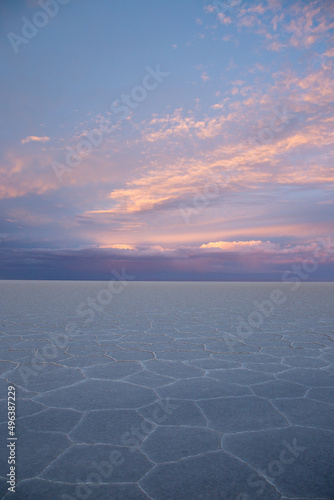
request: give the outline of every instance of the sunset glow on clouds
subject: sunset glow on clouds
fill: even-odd
[[[227,10],[219,13],[213,4],[196,0],[175,3],[146,1],[139,3],[71,1],[33,38],[14,51],[7,33],[21,34],[23,16],[31,20],[39,5],[28,0],[20,5],[5,0],[1,6],[2,62],[7,78],[2,90],[2,130],[0,166],[0,233],[7,236],[0,239],[0,278],[107,279],[112,269],[125,267],[136,279],[281,280],[284,272],[308,259],[318,259],[319,266],[309,279],[334,280],[334,260],[327,241],[334,241],[333,212],[334,171],[333,167],[334,117],[333,52],[334,2],[322,0],[312,2],[273,0],[232,2]]]

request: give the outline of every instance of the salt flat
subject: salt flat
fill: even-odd
[[[334,499],[334,332],[333,311],[334,283],[302,283],[298,287],[290,283],[230,283],[42,282],[4,281],[0,283],[2,302],[0,330],[1,446],[1,497],[6,499],[96,499],[269,500]],[[17,493],[7,492],[7,385],[16,387]]]

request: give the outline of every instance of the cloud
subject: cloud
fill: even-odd
[[[51,163],[51,156],[45,152],[39,150],[38,154],[20,154],[15,151],[11,150],[5,153],[5,158],[0,161],[0,199],[20,197],[30,193],[39,194],[43,194],[50,190],[58,188],[58,182],[52,170],[49,166]]]
[[[277,244],[273,246],[268,240],[265,244],[262,241],[235,241],[231,242],[223,241],[219,241],[217,242],[211,242],[207,244],[204,244],[199,247],[202,249],[215,249],[232,251],[237,251],[241,249],[250,249],[248,248],[254,249],[254,247],[262,249],[264,248],[264,245],[267,245],[266,248],[268,248],[268,245],[271,247],[277,248]]]
[[[327,68],[322,68],[315,72],[310,72],[301,78],[291,73],[278,80],[263,95],[262,88],[243,86],[243,80],[234,80],[231,84],[240,86],[238,100],[231,103],[227,98],[212,107],[214,116],[209,117],[177,109],[169,114],[156,115],[148,122],[141,122],[139,129],[146,148],[145,154],[149,155],[155,143],[159,141],[158,150],[154,150],[155,161],[142,165],[124,184],[117,187],[110,193],[111,208],[96,209],[93,213],[120,214],[131,214],[155,211],[159,212],[177,210],[180,203],[191,203],[197,192],[202,192],[215,175],[228,172],[231,182],[221,189],[215,203],[219,204],[227,191],[233,194],[270,189],[279,186],[307,186],[328,189],[334,183],[334,175],[330,166],[331,162],[330,144],[334,141],[333,118],[327,107],[334,94]],[[274,109],[284,109],[280,102],[288,102],[284,116],[290,116],[287,123],[275,118]],[[183,146],[181,154],[174,157],[169,146],[180,139]],[[310,114],[309,119],[304,119],[310,111],[309,106],[326,107],[326,114]],[[273,123],[279,126],[268,142],[266,134],[261,133]],[[185,139],[190,139],[191,150],[186,152]],[[279,89],[283,89],[283,97],[279,101],[276,96]],[[243,129],[245,138],[241,141],[236,135]],[[267,140],[251,141],[257,135]],[[300,114],[303,120],[298,121]]]
[[[232,23],[232,22],[231,18],[227,16],[223,13],[218,13],[218,18],[221,23],[222,24],[227,25]]]
[[[329,49],[322,55],[329,57],[334,57],[334,47],[333,47]]]
[[[222,130],[228,118],[222,114],[212,117],[204,117],[201,119],[197,119],[191,111],[188,116],[183,116],[183,112],[182,109],[175,109],[173,113],[160,116],[160,117],[155,116],[149,123],[142,122],[141,127],[142,131],[143,129],[142,138],[145,141],[154,142],[175,137],[191,138],[208,139],[213,138],[222,133]]]
[[[286,32],[291,33],[290,44],[295,47],[303,47],[308,48],[316,42],[327,37],[334,26],[334,22],[330,22],[333,13],[330,8],[326,13],[326,9],[325,5],[316,7],[317,3],[312,1],[310,5],[302,6],[299,4],[292,4],[291,9],[293,17],[289,23],[285,27]]]
[[[49,141],[50,139],[50,137],[45,136],[41,137],[35,136],[29,136],[24,139],[21,140],[22,145],[23,144],[31,142],[40,142],[45,143]]]
[[[240,32],[246,30],[270,40],[267,49],[271,51],[279,51],[284,48],[291,46],[297,48],[309,48],[316,43],[328,39],[334,26],[333,17],[333,12],[331,2],[321,1],[313,1],[308,4],[302,1],[291,2],[283,6],[279,0],[267,0],[266,4],[249,5],[243,4],[238,8],[229,8],[229,15],[219,12],[211,4],[206,8],[206,12],[215,13],[215,17],[219,20],[221,24],[227,25],[235,21]],[[331,57],[329,50],[327,55]]]
[[[203,71],[205,72],[202,72],[201,77],[201,79],[205,82],[210,80],[210,76],[206,73],[208,72]]]
[[[308,260],[312,261],[317,254],[318,270],[309,278],[316,279],[330,280],[333,276],[334,255],[323,249],[321,244],[315,242],[302,245],[279,247],[270,251],[257,248],[262,243],[250,245],[251,251],[243,252],[240,244],[238,250],[202,249],[195,246],[181,247],[173,249],[152,247],[138,247],[133,250],[109,248],[92,248],[76,250],[66,249],[59,250],[43,249],[17,249],[15,253],[10,249],[0,249],[0,277],[10,279],[20,278],[50,279],[110,279],[113,268],[124,276],[132,276],[136,280],[173,280],[177,279],[204,280],[267,280],[281,280],[284,272],[290,270],[294,263],[299,264]],[[262,242],[268,245],[275,245],[270,242]],[[239,242],[230,242],[238,245]]]
[[[252,240],[248,241],[219,241],[201,245],[200,249],[226,252],[243,253],[260,253],[264,252],[273,256],[273,260],[277,261],[281,260],[282,256],[289,255],[296,255],[298,260],[306,255],[312,254],[319,245],[315,242],[304,244],[287,245],[283,246],[277,243],[272,243],[271,241]]]
[[[133,250],[136,248],[132,245],[116,244],[112,244],[110,245],[99,245],[99,248],[107,248],[119,250]]]
[[[272,51],[279,52],[282,48],[286,47],[286,44],[281,43],[276,40],[267,45],[267,49]]]

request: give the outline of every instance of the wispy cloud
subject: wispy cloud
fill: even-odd
[[[128,20],[129,12],[124,3],[101,0],[97,12],[99,23],[91,26],[90,49],[85,51],[79,32],[73,31],[73,23],[64,23],[64,36],[56,43],[51,31],[44,37],[36,37],[24,72],[19,57],[9,63],[5,57],[3,63],[8,79],[3,115],[4,131],[0,156],[0,232],[11,236],[1,241],[1,251],[12,245],[12,255],[5,256],[11,270],[36,258],[44,269],[66,262],[66,268],[82,276],[82,266],[91,266],[90,277],[100,278],[111,262],[126,262],[142,276],[145,268],[150,276],[211,276],[215,273],[248,273],[251,267],[258,273],[265,268],[276,274],[288,261],[296,262],[310,253],[311,238],[322,237],[331,231],[334,190],[333,151],[334,132],[333,39],[334,16],[333,3],[328,0],[296,0],[292,2],[279,0],[203,2],[199,12],[196,2],[190,2],[186,22],[176,23],[173,37],[166,38],[163,31],[153,39],[161,67],[171,72],[166,83],[155,88],[154,78],[142,71],[147,65],[148,38],[140,36],[152,29],[150,16],[138,16],[137,33],[117,31],[118,45],[114,43],[115,31],[109,30],[108,19]],[[168,22],[180,18],[179,3],[171,2],[161,6],[151,11]],[[106,42],[110,53],[108,66],[96,55]],[[59,183],[52,166],[56,164],[65,169]],[[80,15],[89,23],[92,11],[84,6]],[[181,212],[184,207],[197,215],[186,219]],[[118,51],[122,45],[128,57],[126,64]],[[77,15],[74,4],[68,15]]]
[[[40,142],[45,143],[49,141],[50,139],[50,137],[45,136],[41,137],[35,136],[29,136],[24,139],[21,140],[22,145],[23,144],[31,142]]]
[[[274,245],[268,241],[264,242],[259,240],[257,241],[239,241],[227,242],[225,241],[211,242],[200,246],[201,249],[215,249],[233,251],[238,251],[246,249],[250,249],[254,250],[254,248],[259,249],[263,249],[267,250],[269,248],[273,248],[278,249],[280,245]]]

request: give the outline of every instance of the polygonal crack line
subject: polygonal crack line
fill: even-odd
[[[138,486],[143,490],[145,494],[149,496],[148,494],[140,483],[142,481],[143,481],[146,476],[150,473],[154,471],[154,469],[158,467],[158,464],[155,464],[152,468],[147,471],[137,482]],[[150,496],[149,498],[151,498]]]
[[[252,395],[250,394],[245,394],[241,395],[223,395],[213,397],[197,398],[195,399],[197,400],[193,400],[195,403],[198,402],[214,400],[220,399],[224,399],[243,398],[248,398]],[[258,398],[261,396],[255,396]],[[264,399],[266,398],[261,398]]]
[[[69,359],[84,357],[86,356],[84,355],[78,355],[71,353],[65,352],[66,355],[67,353],[70,357]],[[104,351],[96,351],[96,355],[95,353],[94,356],[107,356],[108,350]],[[67,349],[71,349],[71,346],[70,348]],[[73,347],[72,348],[73,350]]]
[[[86,381],[88,378],[84,373],[81,367],[65,367],[67,368],[71,368],[75,370],[78,370],[84,378]]]
[[[157,361],[160,361],[162,363],[167,363],[165,364],[170,365],[174,363],[179,363],[185,367],[188,368],[195,368],[204,372],[208,371],[207,370],[203,368],[195,366],[196,365],[191,364],[191,361],[197,362],[195,361],[197,360],[168,360],[167,360],[162,359]],[[197,378],[195,377],[182,377],[182,379],[193,378]],[[197,361],[202,359],[198,357]],[[180,380],[180,378],[176,379],[179,380]],[[150,370],[149,367],[148,370]],[[209,358],[204,358],[207,359]]]
[[[328,372],[326,373],[332,374],[332,372],[334,368],[334,366],[331,365],[334,365],[334,363],[331,362],[331,363],[323,367],[321,367],[323,371]]]
[[[117,347],[116,341],[117,342],[121,340],[119,339],[108,339],[110,340],[103,339],[105,340],[99,339],[94,339],[95,344],[91,344],[92,347]],[[107,343],[101,344],[100,342],[109,342]],[[77,344],[80,345],[80,343]]]
[[[209,372],[209,371],[213,371],[209,369],[205,369],[205,373],[201,375],[204,378],[215,378],[211,376]],[[216,380],[218,381],[218,379],[213,379]],[[195,378],[197,377],[193,377],[191,378]],[[190,378],[189,376],[188,378]]]
[[[172,379],[172,381],[155,387],[157,389],[161,388],[162,387],[167,387],[180,380],[178,379],[173,377],[165,376]],[[153,387],[149,386],[144,386],[142,387],[153,389]],[[161,374],[159,374],[155,372],[151,371],[152,372],[150,373],[154,373],[159,376]],[[135,374],[131,374],[127,376],[125,377],[129,377]],[[143,370],[145,371],[149,371],[151,370]],[[127,380],[121,379],[123,380],[127,382]],[[140,373],[142,372],[138,372],[136,373]],[[139,385],[141,384],[137,384],[135,385]],[[131,383],[130,381],[129,383]]]
[[[327,345],[320,349],[321,351],[321,353],[326,353],[326,352],[330,353],[333,352],[333,345],[329,345],[329,346]]]
[[[145,454],[145,455],[149,460],[155,464],[155,466],[160,465],[173,464],[177,463],[193,458],[199,457],[208,454],[219,453],[224,452],[226,451],[221,448],[221,443],[220,445],[220,449],[214,450],[210,450],[202,452],[189,455],[185,457],[180,457],[180,458],[176,460],[164,461],[156,463],[145,453],[141,450],[140,451]],[[153,470],[156,467],[153,467],[149,472]],[[140,481],[145,477],[143,477],[138,481]],[[144,443],[140,443],[142,444],[137,448],[141,448],[139,447]],[[222,434],[216,431],[214,431],[220,434]],[[173,426],[168,426],[171,427]]]
[[[222,433],[222,438],[221,442],[223,451],[226,451],[223,446],[224,442],[224,440],[230,436],[233,436],[247,434],[254,434],[266,432],[271,431],[275,431],[282,430],[284,431],[288,429],[296,427],[295,425],[290,425],[288,426],[282,426],[269,428],[261,429],[245,430],[241,431],[225,432]],[[302,427],[304,426],[299,426]]]
[[[197,366],[194,364],[200,360],[181,360],[180,363],[187,367],[198,368],[198,369],[206,371],[206,369]],[[207,358],[205,359],[209,359],[211,358]]]
[[[246,361],[245,361],[243,362],[242,362],[240,367],[237,368],[239,368],[255,372],[260,373],[267,373],[271,375],[275,375],[277,373],[281,373],[279,372],[275,372],[262,370],[260,371],[253,368],[250,368],[245,365],[250,364]],[[235,369],[238,367],[232,367],[234,368],[229,368],[231,369]],[[274,363],[279,365],[282,363]],[[269,363],[267,364],[272,364],[270,363]]]
[[[55,458],[50,461],[41,472],[32,477],[40,479],[45,479],[42,477],[40,477],[52,464],[71,450],[75,445],[72,440],[70,440],[72,444],[69,444],[69,446]]]
[[[159,424],[157,424],[155,420],[151,419],[150,418],[145,416],[140,413],[139,409],[138,408],[129,411],[135,411],[139,417],[143,418],[143,420],[150,424],[153,424],[154,426],[152,430],[148,432],[147,436],[144,439],[141,444],[143,444],[144,440],[157,428]]]
[[[150,496],[139,483],[138,481],[136,484],[139,489],[146,495],[149,500],[154,500],[153,497]]]
[[[320,367],[319,370],[323,371],[327,371],[328,365],[322,367]]]
[[[40,395],[44,396],[43,395],[54,392],[58,390],[70,388],[80,384],[81,383],[85,382],[85,380],[89,380],[86,378],[86,376],[84,380],[80,380],[72,384],[67,385],[59,387],[45,391],[43,391],[36,396],[35,395],[34,399],[40,396]],[[98,379],[100,380],[104,380],[105,382],[105,379]],[[74,407],[73,409],[77,410]],[[70,408],[67,409],[71,409],[73,408]],[[88,379],[90,380],[92,379]],[[38,400],[37,402],[39,402]]]
[[[33,399],[30,397],[26,397],[28,398],[20,397],[22,396],[18,393],[21,391],[30,393],[34,395],[33,397],[36,397],[40,395],[41,394],[40,392],[27,389],[24,387],[16,383],[9,381],[11,380],[5,377],[0,377],[7,381],[8,385],[10,385],[14,384],[17,392],[16,396],[16,400],[27,399]]]
[[[24,426],[24,427],[31,432],[37,432],[43,434],[58,434],[65,435],[73,445],[78,443],[73,441],[73,440],[69,435],[69,433],[62,431],[57,431],[47,430],[49,431],[42,430],[38,430],[29,428],[25,423]]]
[[[24,360],[30,360],[31,358],[31,356],[27,356],[21,359],[16,361],[16,363],[20,363]],[[10,360],[6,359],[2,359],[0,356],[0,362],[10,362]]]
[[[140,369],[139,369],[136,371],[126,375],[123,375],[125,376],[121,378],[123,379],[117,379],[119,380],[123,380],[130,376],[139,374],[143,372],[144,371],[152,371],[147,369],[141,365]]]
[[[100,378],[93,377],[89,377],[89,380],[94,380],[92,379],[101,380],[108,380],[114,382],[126,382],[133,385],[140,385],[138,384],[134,384],[130,381],[127,381],[126,378],[132,375],[142,373],[143,370],[138,370],[138,371],[131,374],[125,376],[121,378],[116,379]],[[141,386],[146,388],[150,388],[152,387],[145,386]]]
[[[178,342],[181,344],[186,345],[193,344],[202,346],[204,349],[206,343],[201,341],[195,342],[199,339],[193,338],[174,338],[174,341]]]
[[[165,398],[157,397],[153,402],[148,404],[146,403],[143,405],[136,408],[135,409],[136,412],[142,417],[150,422],[152,421],[149,417],[145,416],[140,413],[140,410],[146,409],[155,405],[159,404],[159,401],[163,401],[166,400],[170,401],[171,399],[174,400],[174,398]]]
[[[334,436],[334,431],[333,429],[323,428],[318,426],[316,427],[311,425],[307,425],[303,424],[304,425],[298,424],[292,424],[294,425],[290,427],[296,428],[297,426],[298,428],[307,429],[318,430],[332,433]]]
[[[86,366],[81,367],[82,370],[86,370],[92,367],[93,366],[103,367],[105,365],[111,365],[115,363],[117,361],[115,360],[109,356],[102,354],[103,355],[93,356],[74,356],[79,359],[84,358],[89,358],[104,357],[107,359],[102,363],[94,364]],[[110,362],[111,358],[113,360]]]
[[[309,389],[313,387],[311,386],[310,386],[305,383],[302,384],[298,382],[292,381],[284,378],[280,378],[278,375],[277,380],[285,382],[293,383],[301,385],[304,387]]]
[[[147,438],[149,436],[146,436],[140,445],[136,447],[136,450],[138,450],[145,456],[147,460],[153,464],[153,466],[149,469],[151,470],[157,465],[159,464],[153,460],[153,459],[149,457],[147,453],[141,449],[141,447],[144,442]],[[130,447],[127,448],[131,451],[130,452],[134,449]],[[141,479],[137,481],[139,482],[142,478]]]
[[[17,344],[19,345],[22,341],[25,344],[29,344],[31,342],[43,342],[51,344],[52,343],[51,339],[47,338],[41,338],[43,339],[35,338],[33,339],[31,339],[19,340]],[[36,349],[36,347],[33,347],[33,349]],[[37,349],[40,349],[40,347],[37,347]],[[42,348],[45,347],[44,345]],[[16,344],[15,345],[16,347]]]
[[[0,378],[4,378],[4,379],[8,380],[9,375],[10,377],[11,372],[13,372],[17,369],[19,365],[15,366],[17,367],[11,368],[5,372],[0,375]]]
[[[245,465],[253,471],[257,476],[261,477],[264,481],[272,486],[276,492],[276,493],[280,495],[281,498],[282,494],[276,486],[276,485],[271,482],[264,474],[260,472],[253,466],[249,464],[245,461],[243,460],[239,457],[228,451],[224,450],[222,451],[235,459],[239,461]]]
[[[320,354],[319,359],[328,363],[333,364],[334,361],[332,360],[329,361],[328,359],[324,358],[323,359],[323,354],[327,354],[325,353],[321,353],[321,356]]]
[[[288,497],[284,497],[286,496],[282,497],[281,496],[280,500],[331,500],[328,496],[327,498],[321,497]]]
[[[292,381],[284,379],[278,378],[277,379],[276,374],[274,374],[274,380],[270,380],[262,382],[258,382],[251,384],[253,386],[263,385],[268,383],[276,381],[285,382],[297,385],[304,388],[305,389],[310,386],[308,386],[299,382]],[[248,387],[251,388],[250,386]]]
[[[10,363],[11,364],[15,365],[12,369],[13,371],[18,367],[20,363],[19,361],[7,360],[0,360],[0,362]],[[4,371],[3,375],[5,373]]]
[[[41,430],[31,429],[25,424],[23,424],[23,427],[27,430],[34,433],[45,434],[59,434],[67,437],[72,444],[75,444],[71,438],[69,437],[68,433],[61,431],[55,431],[47,430],[49,431]]]
[[[65,433],[71,442],[74,443],[70,435],[74,430],[80,423],[84,417],[86,412],[87,411],[81,411],[76,409],[53,407],[49,407],[49,409],[52,409],[69,410],[69,409],[76,412],[76,413],[80,413],[81,415],[80,419],[77,424],[75,424],[73,428],[69,431],[66,433]]]
[[[66,365],[60,364],[62,363],[53,362],[49,361],[51,362],[43,361],[45,362],[21,363],[19,364],[21,365],[25,365],[33,367],[34,366],[39,365],[49,365],[58,366],[62,368],[68,368],[68,366]],[[31,368],[33,369],[35,368]]]
[[[196,337],[191,337],[188,339],[184,337],[176,337],[174,340],[178,342],[185,342],[185,340],[188,340],[189,343],[194,343],[199,345],[206,346],[206,344],[210,344],[210,343],[222,341],[220,337],[216,338],[212,337],[208,337],[209,340],[210,338],[210,342],[193,342],[199,339],[196,339]],[[198,336],[200,338],[204,336]]]
[[[219,382],[221,382],[230,384],[235,385],[242,388],[247,388],[250,390],[251,390],[251,386],[257,385],[269,382],[273,382],[275,380],[268,380],[264,382],[259,383],[259,382],[250,383],[248,382],[247,384],[245,383],[236,382],[232,381],[225,381],[223,382],[221,379],[212,377],[212,375],[210,375],[205,378],[211,378]],[[227,370],[230,371],[230,369]]]
[[[308,396],[309,391],[312,389],[333,389],[333,387],[324,386],[326,387],[319,386],[321,387],[312,387],[308,389],[305,395],[300,398],[301,399],[305,399],[313,401],[317,403],[323,403],[327,404],[331,406],[334,405],[334,400],[333,403],[329,403],[329,402],[316,399],[313,398]]]
[[[88,381],[94,381],[92,380],[99,381],[104,381],[118,382],[130,385],[137,387],[140,387],[146,389],[152,390],[155,394],[158,399],[161,399],[157,393],[155,389],[156,388],[141,385],[139,384],[127,381],[123,381],[120,379],[114,381],[109,379],[99,378],[92,377],[88,379],[90,380]],[[52,392],[58,389],[53,389],[55,390],[46,391],[43,394],[43,395],[48,392]],[[84,381],[79,381],[79,382],[70,386],[67,387],[71,387],[75,385],[79,385],[77,384]]]
[[[131,345],[128,344],[132,344],[130,343],[126,343],[127,345],[118,345],[117,343],[116,347],[123,350],[123,351],[132,350],[140,350],[148,352],[153,352],[153,349],[149,349],[152,347],[153,348],[154,347],[152,343],[143,343],[143,345],[139,347],[135,347]],[[139,342],[133,343],[137,345],[138,345]]]
[[[6,352],[22,352],[27,353],[27,356],[31,353],[37,354],[38,350],[38,348],[26,349],[14,349],[10,347],[9,348]]]
[[[33,416],[38,415],[42,413],[43,413],[49,409],[50,408],[41,403],[38,404],[42,404],[44,407],[44,409],[42,409],[33,413],[21,417],[17,417],[17,420],[24,420],[26,418]],[[29,399],[29,401],[34,402],[33,400]],[[25,424],[24,424],[25,426],[27,425]],[[29,430],[31,430],[30,428]]]
[[[293,425],[289,420],[287,416],[281,411],[276,408],[274,404],[275,400],[269,399],[266,400],[271,404],[273,408],[277,413],[283,417],[290,427],[291,426]],[[294,400],[299,399],[303,399],[301,398],[294,398]],[[276,398],[279,399],[283,399],[281,398]]]
[[[256,397],[259,397],[257,395],[252,388],[253,387],[248,386],[250,387],[248,387],[251,392],[252,395]]]
[[[203,418],[204,418],[205,424],[203,427],[203,428],[208,429],[208,420],[206,416],[203,412],[202,410],[196,402],[197,401],[193,401],[193,403],[195,406],[199,411]]]
[[[160,462],[157,464],[140,479],[139,482],[143,480],[146,475],[150,472],[152,472],[155,467],[158,466],[178,463],[191,459],[198,457],[204,456],[205,455],[223,453],[229,453],[224,450],[220,449],[216,450],[212,450],[201,452],[196,454],[190,455],[186,457],[182,457],[176,460],[172,460],[168,461]],[[237,457],[233,457],[237,459],[239,458]],[[242,461],[241,458],[240,461]]]
[[[25,478],[21,480],[17,483],[17,486],[25,482],[31,481],[35,479],[38,479],[45,482],[52,484],[66,485],[71,486],[75,486],[79,484],[81,485],[85,485],[92,484],[97,485],[97,484],[101,485],[114,484],[112,485],[132,484],[136,485],[138,484],[134,482],[124,483],[103,483],[105,482],[93,483],[85,482],[83,483],[79,481],[78,481],[74,483],[66,481],[61,481],[54,479],[49,479],[36,476],[29,478]]]
[[[63,349],[66,347],[61,347],[61,346],[54,343],[55,339],[49,338],[51,339],[47,339],[47,340],[52,343],[50,344],[54,347],[55,347],[59,349]],[[57,337],[57,340],[62,339],[60,340],[66,339],[66,335]],[[43,339],[34,339],[37,340],[45,340]]]

